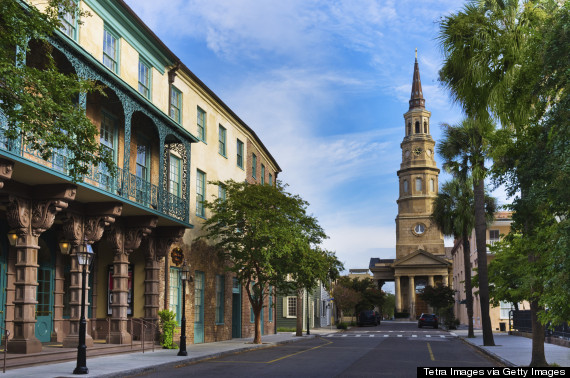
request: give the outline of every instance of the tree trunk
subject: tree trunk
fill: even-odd
[[[263,306],[263,302],[262,302],[258,305],[254,306],[255,328],[254,338],[253,343],[256,344],[260,344],[262,343],[261,338],[261,313]]]
[[[474,338],[473,321],[473,298],[471,278],[472,274],[471,273],[470,250],[470,245],[467,232],[463,232],[462,238],[463,244],[463,254],[464,262],[465,282],[466,306],[468,320],[468,338]]]
[[[539,308],[538,300],[534,300],[530,301],[531,318],[532,326],[532,348],[531,361],[529,366],[534,367],[548,367],[548,364],[545,358],[544,348],[545,334],[545,327],[540,322],[538,318],[538,314]]]
[[[479,284],[479,293],[481,312],[481,318],[483,334],[483,342],[484,346],[495,346],[494,342],[491,322],[489,314],[489,292],[487,266],[486,239],[485,199],[485,192],[484,179],[474,181],[474,196],[475,228],[478,268]],[[485,170],[482,165],[481,170]]]
[[[298,289],[297,294],[297,301],[296,328],[296,336],[303,336],[303,291]]]

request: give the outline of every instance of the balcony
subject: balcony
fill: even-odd
[[[171,218],[179,223],[189,224],[189,205],[188,200],[169,193],[164,187],[162,193],[159,187],[119,167],[113,177],[105,166],[92,165],[87,175],[83,177],[83,181],[77,184],[94,190],[99,193],[107,194],[117,199],[129,202],[141,210],[147,210],[160,216]],[[56,181],[71,181],[68,168],[69,156],[67,150],[56,150],[48,160],[43,159],[38,152],[17,140],[11,141],[6,138],[0,128],[0,154],[10,159],[22,162],[35,169],[27,172],[28,180],[24,180],[31,184],[44,183],[46,178],[40,178],[41,174],[47,173],[53,175]],[[0,126],[5,120],[0,116]],[[35,180],[29,176],[36,176]]]

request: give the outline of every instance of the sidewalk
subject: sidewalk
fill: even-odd
[[[202,360],[243,352],[254,349],[271,347],[276,345],[305,340],[319,334],[331,333],[330,328],[311,329],[309,336],[297,337],[293,333],[283,332],[273,335],[262,335],[262,344],[252,344],[252,338],[232,339],[232,340],[192,345],[187,345],[188,356],[184,357],[177,356],[178,350],[155,349],[155,352],[150,351],[117,355],[91,358],[87,359],[88,374],[82,377],[121,377],[143,373],[149,371],[189,364]],[[16,377],[20,378],[79,377],[72,374],[76,366],[76,361],[34,367],[9,370],[4,374],[0,373],[0,378],[7,377]],[[331,332],[337,332],[334,327]]]
[[[526,337],[509,335],[506,333],[493,333],[495,346],[483,346],[482,330],[475,330],[475,338],[467,339],[467,330],[460,329],[451,331],[461,337],[466,342],[473,345],[487,354],[508,366],[524,367],[529,365],[531,360],[532,340]],[[570,367],[570,348],[546,343],[544,345],[546,359],[549,364],[555,363],[562,367]]]

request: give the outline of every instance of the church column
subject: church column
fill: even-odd
[[[428,285],[432,287],[434,287],[434,277],[433,275],[429,275],[428,278]]]
[[[415,282],[414,278],[416,278],[412,275],[410,275],[409,278],[409,295],[410,301],[409,306],[410,318],[415,321]]]
[[[157,217],[136,217],[122,218],[116,222],[110,230],[108,236],[109,240],[112,244],[114,252],[113,269],[112,311],[110,335],[108,342],[115,344],[127,344],[131,342],[132,335],[128,332],[127,323],[128,301],[129,288],[128,287],[128,275],[129,257],[132,252],[139,247],[143,238],[149,235],[156,226],[158,219]]]
[[[30,199],[8,195],[7,219],[11,228],[15,229],[18,236],[15,247],[16,253],[15,270],[14,321],[13,319],[14,333],[13,338],[9,341],[8,349],[13,353],[34,353],[41,352],[42,345],[35,335],[37,295],[37,279],[38,263],[37,256],[39,248],[39,236],[53,225],[56,213],[67,207],[68,202],[75,198],[76,190],[75,186],[67,185],[40,185],[34,191],[45,199]]]
[[[444,286],[448,286],[448,276],[449,275],[445,274],[443,275],[442,276],[443,284]]]
[[[400,312],[402,311],[401,304],[401,291],[400,280],[400,276],[395,276],[395,300],[396,312]]]

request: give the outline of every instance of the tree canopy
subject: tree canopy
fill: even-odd
[[[221,257],[229,263],[228,269],[233,272],[244,288],[254,311],[256,327],[255,342],[261,342],[259,316],[268,293],[268,287],[271,286],[279,292],[291,292],[300,288],[312,289],[320,282],[327,283],[338,276],[343,266],[333,253],[319,247],[320,243],[327,237],[316,218],[306,213],[308,203],[298,196],[287,192],[279,181],[273,185],[257,185],[229,180],[225,182],[213,182],[226,190],[226,199],[218,198],[205,202],[204,206],[211,211],[211,215],[204,223],[205,234],[201,237],[211,240]]]
[[[68,162],[72,179],[77,180],[89,171],[90,165],[105,163],[113,173],[116,168],[111,156],[103,151],[98,142],[99,129],[86,117],[85,109],[81,105],[80,96],[93,91],[103,92],[94,82],[80,79],[75,73],[60,72],[53,55],[53,47],[49,41],[62,26],[61,17],[70,12],[78,16],[88,16],[79,12],[75,1],[63,0],[48,0],[41,12],[23,1],[11,0],[0,2],[0,122],[4,137],[13,142],[29,146],[47,160],[53,155],[54,150],[67,150]],[[30,59],[32,48],[34,52],[34,60]]]

